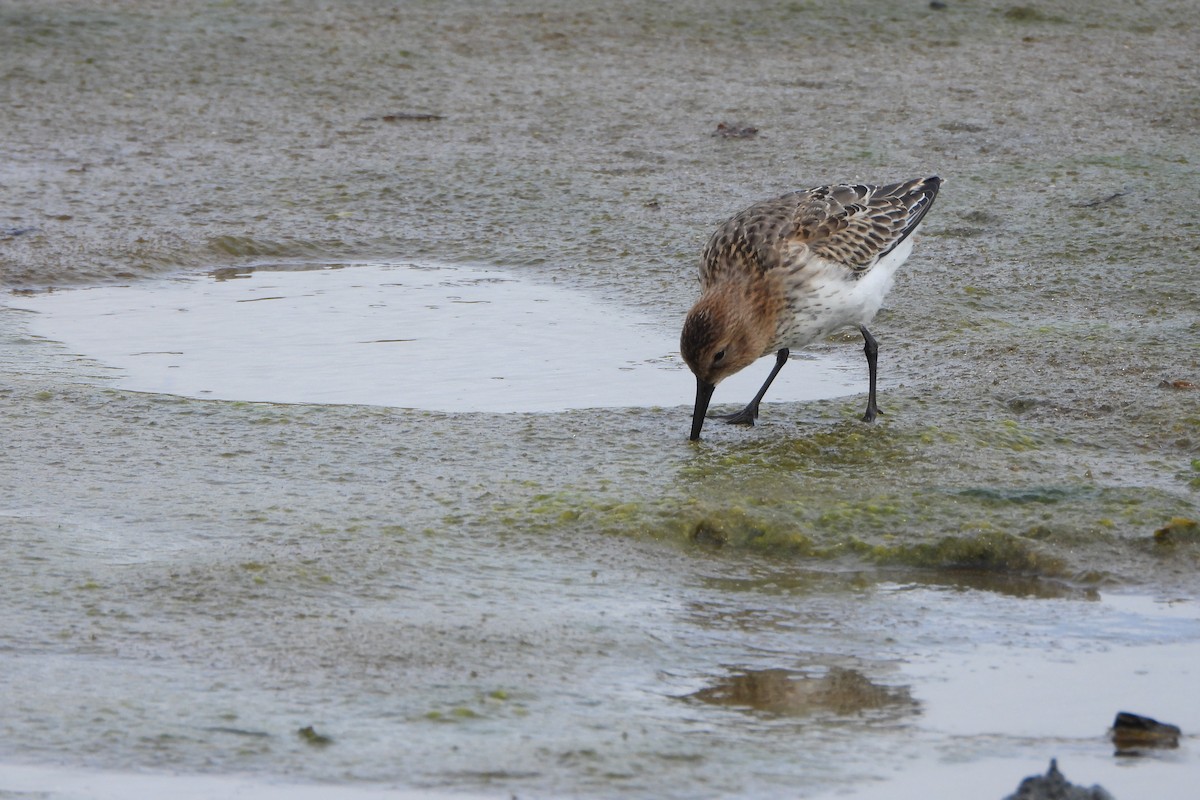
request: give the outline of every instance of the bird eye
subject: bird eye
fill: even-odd
[[[713,364],[720,363],[724,359],[726,355],[726,351],[724,349],[717,352],[713,357]]]

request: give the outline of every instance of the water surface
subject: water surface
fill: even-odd
[[[214,278],[194,278],[37,295],[9,302],[34,313],[31,331],[68,349],[64,356],[91,360],[112,371],[113,384],[127,390],[253,402],[362,404],[456,412],[545,412],[579,408],[673,406],[688,404],[695,382],[678,356],[678,333],[650,315],[590,296],[587,292],[524,279],[516,271],[426,264],[358,265],[330,269],[310,264],[304,269],[218,270]],[[856,393],[866,384],[865,359],[800,357],[772,386],[772,400],[809,400]],[[734,402],[751,398],[768,371],[767,363],[725,381],[720,395]]]

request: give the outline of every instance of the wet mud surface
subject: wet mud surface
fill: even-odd
[[[624,305],[675,332],[696,293],[695,262],[712,227],[751,201],[803,185],[939,174],[948,180],[879,320],[882,420],[860,424],[862,397],[766,405],[755,429],[708,425],[701,444],[686,442],[689,405],[540,413],[448,413],[367,406],[209,401],[115,389],[109,368],[30,333],[30,311],[0,301],[0,543],[5,557],[3,760],[102,769],[254,774],[289,780],[561,796],[819,796],[996,761],[982,796],[1002,797],[1054,756],[1075,783],[1150,788],[1196,772],[1188,665],[1197,641],[1200,461],[1200,279],[1194,209],[1200,204],[1197,29],[1187,4],[839,4],[536,4],[7,3],[1,11],[0,269],[9,292],[160,280],[183,273],[417,258],[511,270]],[[1062,691],[1098,674],[1095,693],[1028,729],[1008,721],[970,674],[1014,676],[995,690],[1016,708],[1038,695],[1018,677],[1040,666]],[[1104,730],[1118,709],[1146,714],[1184,729],[1180,750],[1116,772]],[[828,354],[861,347],[850,336],[812,348]],[[1131,610],[1111,599],[1127,592],[1157,600]],[[978,716],[945,716],[977,702]],[[715,395],[732,410],[748,398]]]

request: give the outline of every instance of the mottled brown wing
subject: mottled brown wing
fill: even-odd
[[[800,269],[815,255],[839,263],[856,272],[864,272],[906,238],[916,227],[936,196],[941,179],[933,177],[879,187],[864,185],[834,185],[799,191],[757,203],[730,218],[713,233],[701,257],[700,278],[703,289],[720,282],[724,274],[764,272],[779,268]]]
[[[817,256],[839,263],[856,272],[867,270],[912,233],[930,208],[942,182],[937,176],[877,187],[865,185],[838,185],[809,190],[805,202],[800,203],[796,210],[793,234],[798,244],[803,243]]]

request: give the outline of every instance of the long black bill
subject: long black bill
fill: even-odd
[[[705,383],[697,377],[697,391],[690,440],[695,441],[699,439],[711,397],[715,389],[715,385]]]

